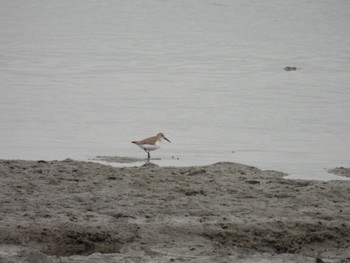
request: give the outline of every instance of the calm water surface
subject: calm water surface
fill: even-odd
[[[327,169],[339,166],[350,166],[350,2],[342,0],[280,1],[207,0],[173,1],[148,0],[132,1],[101,1],[87,0],[69,1],[20,0],[2,2],[0,12],[0,159],[60,159],[71,158],[86,160],[97,155],[144,157],[145,153],[129,142],[162,132],[172,141],[151,155],[162,159],[155,162],[161,165],[189,166],[225,161],[246,163],[264,169],[275,169],[289,173],[291,178],[324,179],[338,178],[327,173]],[[282,69],[287,65],[298,67],[297,71],[287,72]]]

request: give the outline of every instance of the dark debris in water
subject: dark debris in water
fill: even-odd
[[[286,71],[294,71],[298,70],[298,68],[294,66],[287,66],[283,69]]]

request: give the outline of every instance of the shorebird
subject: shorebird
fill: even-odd
[[[150,151],[156,150],[161,147],[160,146],[160,145],[163,139],[168,140],[166,141],[170,142],[164,135],[163,133],[159,133],[155,136],[151,137],[138,141],[131,141],[138,146],[142,149],[147,152],[148,158],[149,161],[150,159]]]

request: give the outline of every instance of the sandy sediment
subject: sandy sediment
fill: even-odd
[[[330,173],[333,173],[337,175],[346,177],[350,177],[350,168],[339,167],[329,170]]]
[[[94,158],[91,160],[96,161],[100,161],[110,163],[120,163],[118,164],[125,163],[132,163],[141,162],[145,162],[148,160],[146,159],[136,158],[132,157],[114,156],[98,156]],[[158,160],[156,159],[151,159],[154,160]]]
[[[80,162],[68,159],[63,161],[38,161],[0,160],[0,262],[182,262],[341,262],[350,259],[350,181],[322,181],[288,180],[283,178],[284,174],[276,171],[263,171],[254,167],[233,163],[219,163],[207,166],[178,168],[149,165],[140,167],[118,168],[92,162]]]

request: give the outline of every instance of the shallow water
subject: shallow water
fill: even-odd
[[[290,174],[292,178],[325,179],[339,178],[328,174],[326,170],[333,167],[350,165],[350,90],[348,85],[350,78],[350,4],[346,1],[310,1],[299,3],[273,0],[263,1],[194,0],[188,1],[124,1],[102,2],[90,0],[82,1],[4,1],[0,10],[0,75],[1,85],[0,108],[0,159],[57,159],[72,158],[86,160],[98,155],[142,157],[146,154],[129,142],[150,136],[162,131],[173,143],[164,142],[161,149],[151,155],[163,159],[155,162],[161,165],[187,166],[226,161],[246,163],[264,169],[276,169]],[[299,70],[286,72],[284,66],[296,66]]]

